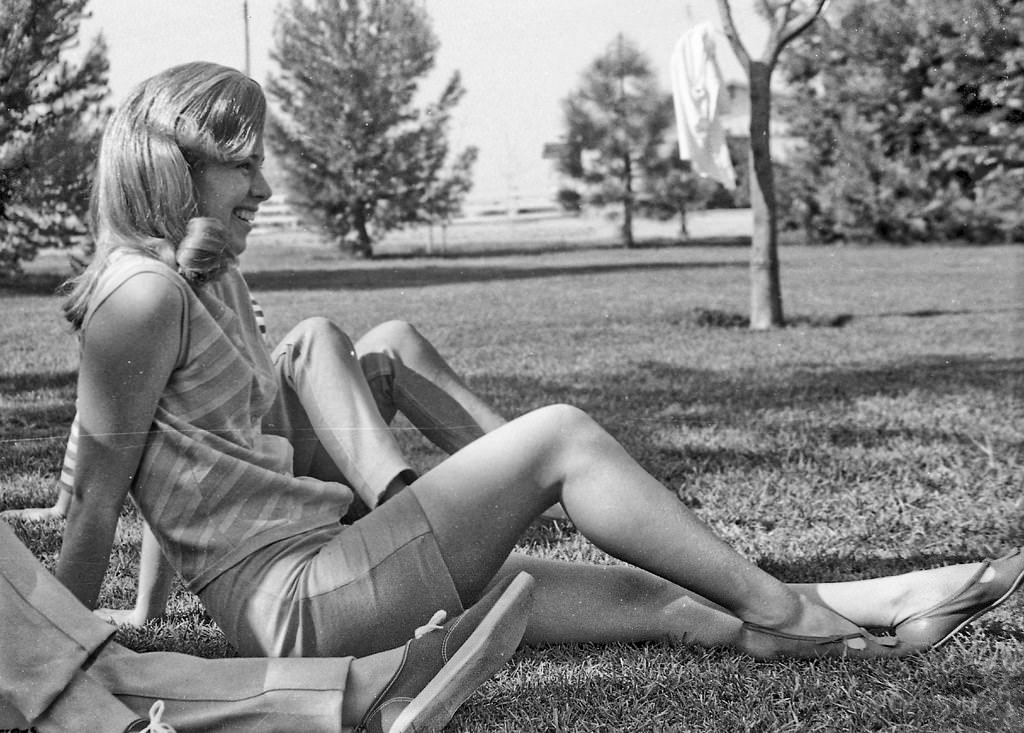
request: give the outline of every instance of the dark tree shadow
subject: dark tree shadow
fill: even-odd
[[[634,263],[559,265],[462,267],[458,266],[429,264],[415,267],[356,267],[345,269],[260,271],[246,274],[246,278],[253,290],[313,290],[328,289],[367,290],[401,288],[428,287],[451,284],[480,283],[548,277],[581,276],[632,271],[678,271],[698,269],[745,268],[746,263],[708,261],[687,263]]]
[[[0,375],[0,395],[15,395],[21,392],[31,392],[39,390],[54,389],[58,390],[76,387],[77,371],[70,370],[59,372],[24,373]]]

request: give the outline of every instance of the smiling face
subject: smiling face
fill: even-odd
[[[192,175],[198,202],[198,216],[216,218],[224,225],[228,240],[228,246],[236,257],[246,249],[246,241],[259,204],[271,196],[271,190],[261,170],[264,159],[263,138],[258,138],[251,154],[246,158],[224,162],[204,162],[196,167]]]

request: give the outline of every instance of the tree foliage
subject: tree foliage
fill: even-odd
[[[660,89],[650,60],[634,43],[620,34],[582,73],[579,86],[562,102],[567,141],[557,162],[560,172],[581,182],[584,202],[595,206],[621,205],[623,244],[633,246],[632,220],[634,213],[641,211],[664,215],[684,213],[687,201],[696,198],[701,190],[694,175],[678,160],[678,150],[668,134],[673,124],[674,114],[671,97]]]
[[[989,241],[1024,237],[1024,217],[1018,204],[1024,171],[1024,5],[1012,0],[895,0],[885,3],[849,0],[845,13],[830,26],[820,24],[795,46],[783,69],[793,93],[783,112],[795,132],[807,141],[787,169],[796,221],[818,239],[882,239],[896,241],[959,239]]]
[[[101,37],[94,39],[77,64],[68,59],[77,46],[77,38],[86,0],[5,0],[0,6],[0,272],[10,275],[19,271],[21,262],[32,259],[40,247],[79,244],[85,237],[84,217],[87,209],[92,164],[105,113],[101,104],[108,91],[106,47]]]
[[[300,206],[338,241],[354,239],[357,252],[371,255],[373,235],[412,223],[446,220],[455,214],[471,185],[471,170],[478,151],[471,147],[451,157],[447,137],[450,113],[464,93],[458,73],[453,74],[436,101],[420,109],[414,105],[419,83],[434,67],[438,41],[420,4],[411,0],[291,0],[278,11],[273,56],[281,71],[267,83],[272,106],[268,129],[269,146],[279,155],[289,188]]]

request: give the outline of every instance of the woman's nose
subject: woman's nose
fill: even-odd
[[[252,180],[252,184],[250,192],[252,196],[261,200],[268,200],[272,194],[272,190],[261,170],[259,170]]]

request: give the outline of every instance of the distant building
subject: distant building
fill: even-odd
[[[726,83],[726,98],[721,111],[721,121],[729,137],[737,139],[749,140],[750,105],[749,87],[745,82],[731,81]],[[770,127],[771,141],[771,153],[774,160],[784,160],[798,143],[799,139],[790,135],[786,121],[773,114]],[[773,89],[773,95],[778,93]]]
[[[720,118],[727,135],[730,139],[747,143],[749,139],[750,109],[749,88],[745,82],[731,81],[725,84],[726,95],[720,111]],[[551,187],[557,197],[557,191],[564,188],[577,189],[583,184],[558,173],[557,162],[564,151],[566,144],[563,140],[545,143],[541,152],[541,158],[549,160],[552,179]],[[774,161],[784,160],[799,142],[799,138],[790,135],[785,121],[774,115],[771,124],[771,150]],[[670,146],[679,151],[674,123],[668,133],[667,138]],[[597,154],[596,151],[582,151],[582,161],[585,168],[588,164],[590,158]],[[745,161],[734,161],[734,165],[738,170]]]

